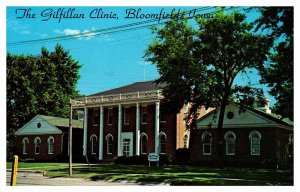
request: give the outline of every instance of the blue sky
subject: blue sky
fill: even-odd
[[[80,71],[80,78],[77,87],[81,94],[87,95],[139,81],[150,80],[157,78],[158,74],[155,65],[144,62],[143,56],[148,44],[153,40],[154,36],[149,28],[140,29],[96,36],[91,36],[74,38],[70,40],[55,42],[46,42],[30,44],[7,46],[7,52],[15,54],[31,54],[36,55],[40,53],[41,47],[45,47],[49,50],[53,50],[56,44],[60,43],[65,49],[69,50],[74,59],[78,61],[83,65]],[[7,43],[19,42],[29,40],[44,39],[66,35],[75,35],[81,32],[88,32],[96,30],[144,21],[148,19],[126,18],[126,10],[131,7],[76,7],[75,13],[81,13],[85,15],[85,19],[63,19],[59,20],[54,18],[44,21],[48,17],[42,17],[41,13],[49,7],[26,7],[31,9],[31,14],[36,14],[36,18],[16,18],[22,15],[20,11],[16,15],[16,9],[25,7],[7,7]],[[141,13],[158,13],[162,10],[168,14],[172,9],[181,10],[190,10],[198,7],[134,7],[136,9],[141,8]],[[104,13],[116,13],[118,18],[106,19],[91,19],[88,14],[96,8],[101,8]],[[236,83],[246,84],[251,80],[250,84],[258,84],[259,77],[254,73],[246,75],[242,75],[237,78]],[[258,14],[248,14],[248,20],[252,20],[256,18]],[[269,89],[262,85],[256,85],[256,87],[264,88],[265,92]],[[266,94],[271,100],[271,104],[274,104],[274,100],[270,95]],[[207,9],[203,13],[212,12],[213,8]],[[60,7],[50,7],[55,11]],[[66,9],[73,7],[61,7]]]

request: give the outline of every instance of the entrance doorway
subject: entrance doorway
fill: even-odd
[[[123,132],[121,135],[122,146],[121,150],[122,148],[122,156],[132,156],[133,154],[133,133],[131,132]]]

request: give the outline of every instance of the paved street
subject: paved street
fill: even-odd
[[[74,178],[64,178],[60,177],[52,178],[43,176],[43,173],[41,173],[33,171],[19,171],[17,175],[17,186],[31,186],[35,185],[50,186],[126,186],[138,186],[145,185],[149,186],[153,185],[157,185],[158,184],[142,183],[137,183],[126,181],[115,182],[109,181],[93,181],[88,179]],[[6,185],[8,186],[10,185],[11,171],[7,171],[6,178]]]

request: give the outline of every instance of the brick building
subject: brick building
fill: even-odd
[[[222,135],[223,151],[222,156],[225,164],[237,166],[259,166],[264,165],[273,167],[279,165],[285,166],[288,164],[292,165],[293,149],[293,123],[285,119],[281,119],[276,115],[271,113],[268,104],[264,106],[259,106],[255,109],[247,108],[242,113],[240,106],[236,104],[229,104],[226,108],[223,126]],[[191,134],[192,135],[190,143],[190,161],[199,164],[211,164],[216,162],[217,140],[217,125],[219,113],[219,108],[214,110],[197,120],[196,127],[192,129]]]
[[[114,89],[98,93],[85,97],[76,99],[71,102],[74,109],[84,109],[84,114],[83,155],[88,156],[92,159],[97,160],[112,161],[115,157],[122,156],[146,155],[152,152],[159,154],[168,154],[175,155],[176,149],[188,146],[189,138],[189,132],[186,128],[184,119],[185,111],[183,108],[178,114],[174,113],[165,114],[165,110],[161,105],[161,100],[163,96],[161,92],[161,87],[156,85],[153,81],[147,81],[145,82],[139,82]]]
[[[16,154],[22,159],[27,159],[45,161],[67,159],[68,155],[68,139],[69,119],[50,116],[41,115],[37,115],[31,120],[21,128],[15,132],[15,138]],[[83,121],[78,120],[74,120],[73,123],[73,156],[75,161],[82,158],[82,154],[77,151],[82,151],[82,147]]]

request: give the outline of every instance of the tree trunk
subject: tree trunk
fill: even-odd
[[[221,104],[220,108],[220,112],[218,120],[217,131],[217,157],[216,155],[217,160],[217,164],[219,167],[223,167],[223,156],[224,158],[223,152],[224,154],[223,145],[223,129],[222,131],[224,118],[225,113],[225,109],[227,104],[227,99],[224,99]]]

